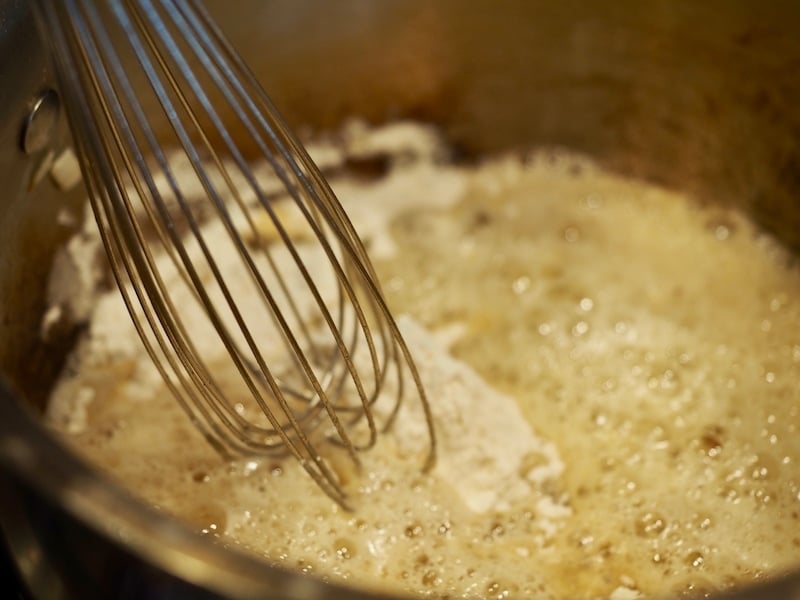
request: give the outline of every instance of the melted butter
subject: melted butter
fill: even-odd
[[[752,580],[793,566],[800,546],[800,411],[796,391],[800,373],[800,275],[779,249],[736,214],[699,208],[678,194],[606,173],[580,158],[542,153],[524,162],[509,156],[470,170],[441,167],[442,179],[457,176],[463,185],[456,202],[435,202],[400,214],[391,224],[392,248],[376,265],[395,313],[407,313],[431,331],[447,332],[452,355],[517,404],[526,421],[557,448],[565,469],[539,479],[531,476],[550,459],[535,451],[516,456],[511,478],[529,491],[483,511],[474,511],[445,473],[422,476],[401,435],[384,435],[358,474],[342,471],[358,510],[345,512],[320,493],[294,463],[277,460],[222,462],[191,427],[170,396],[156,385],[144,385],[130,356],[105,355],[88,341],[77,355],[78,376],[67,377],[53,399],[50,418],[83,454],[149,501],[210,536],[305,573],[364,586],[438,596],[485,598],[596,598],[703,592]],[[423,200],[437,174],[427,164],[398,166],[385,182],[333,181],[342,201],[368,199],[373,211],[396,196],[398,177]],[[81,396],[81,427],[69,420]]]
[[[484,166],[461,203],[452,210],[408,213],[393,228],[403,255],[385,268],[390,281],[412,283],[390,286],[393,304],[421,317],[426,326],[437,329],[455,320],[468,326],[451,352],[471,365],[492,384],[516,397],[530,422],[557,444],[567,468],[562,479],[574,513],[548,549],[536,557],[536,568],[548,572],[546,587],[560,597],[601,597],[617,582],[629,581],[644,594],[711,591],[792,567],[798,554],[800,493],[797,383],[800,372],[800,276],[786,265],[787,257],[739,215],[698,208],[679,195],[602,172],[569,156],[538,156],[524,169],[507,160]]]

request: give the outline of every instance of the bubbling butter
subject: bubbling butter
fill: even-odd
[[[778,246],[736,213],[697,206],[680,194],[604,172],[586,159],[559,151],[495,158],[473,168],[446,164],[443,147],[430,130],[408,123],[378,129],[346,128],[337,145],[323,141],[311,146],[371,253],[391,304],[418,364],[436,418],[440,442],[438,467],[426,476],[418,470],[425,432],[418,409],[407,402],[396,424],[364,458],[363,472],[355,473],[333,453],[330,458],[351,496],[356,511],[346,512],[317,490],[299,466],[288,460],[245,459],[224,463],[203,441],[163,387],[139,344],[115,290],[98,294],[89,326],[52,397],[47,418],[82,455],[148,501],[219,541],[307,573],[364,587],[449,598],[630,598],[711,591],[764,577],[794,566],[800,545],[800,407],[796,390],[800,375],[800,274]],[[372,178],[346,170],[347,160],[365,154],[386,156],[389,172]],[[84,233],[66,252],[82,265],[92,237]],[[97,284],[88,276],[78,295],[86,313],[86,289]]]

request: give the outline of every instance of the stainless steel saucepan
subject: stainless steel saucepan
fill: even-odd
[[[209,1],[209,7],[251,63],[284,114],[296,127],[333,128],[355,114],[376,122],[405,116],[434,122],[465,157],[507,149],[559,145],[585,152],[613,170],[684,190],[708,202],[736,203],[794,250],[800,247],[800,4],[791,1],[755,2],[671,0],[598,2],[526,0],[403,0],[277,1]],[[0,373],[0,521],[3,543],[34,598],[89,597],[377,598],[267,566],[251,558],[213,544],[141,504],[73,456],[39,424],[37,417],[80,327],[66,325],[43,338],[39,326],[44,311],[47,277],[55,248],[72,232],[63,219],[64,208],[78,212],[84,192],[63,190],[47,175],[49,163],[65,148],[67,136],[51,74],[27,1],[0,0]],[[797,571],[762,585],[732,592],[719,598],[800,598],[800,552]]]

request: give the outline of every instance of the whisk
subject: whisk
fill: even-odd
[[[428,401],[408,347],[388,309],[365,247],[324,177],[290,131],[246,65],[201,5],[191,0],[35,0],[37,18],[50,46],[79,162],[112,271],[139,336],[169,390],[206,440],[225,456],[292,454],[329,497],[346,506],[346,492],[322,445],[338,446],[358,465],[358,453],[373,446],[380,431],[392,425],[403,397],[413,395],[421,404],[430,440],[422,458],[426,469],[435,460],[435,435]],[[409,373],[414,387],[402,385]]]

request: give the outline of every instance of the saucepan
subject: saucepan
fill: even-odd
[[[406,117],[436,124],[459,157],[468,160],[492,152],[560,145],[589,155],[608,169],[690,193],[701,201],[733,202],[793,251],[800,247],[800,4],[788,1],[748,2],[672,0],[599,2],[524,0],[383,0],[314,1],[242,0],[228,2],[209,0],[207,5],[248,60],[288,120],[296,127],[331,131],[354,115],[373,123]],[[0,523],[3,543],[30,595],[36,598],[86,597],[377,598],[266,565],[250,557],[214,544],[149,508],[84,464],[41,426],[38,417],[80,327],[41,334],[48,275],[54,252],[72,231],[63,220],[64,210],[80,211],[85,196],[80,187],[66,191],[46,173],[69,141],[54,82],[27,1],[0,0],[0,366]],[[763,584],[728,592],[725,598],[800,598],[800,552],[796,571]]]

